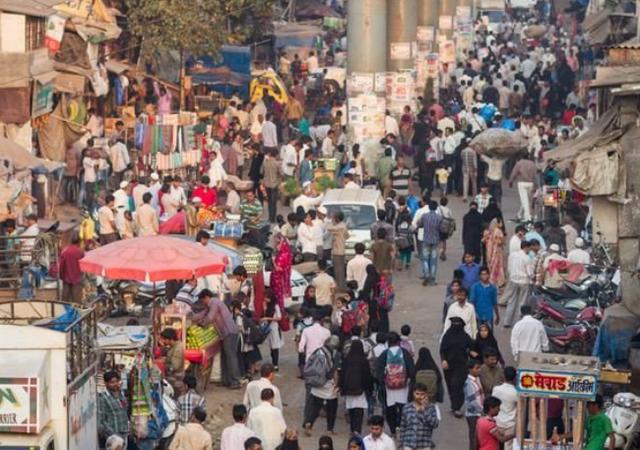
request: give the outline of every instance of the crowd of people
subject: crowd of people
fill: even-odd
[[[596,57],[573,14],[550,14],[549,2],[540,0],[536,8],[519,16],[507,14],[493,30],[478,20],[473,45],[458,64],[443,64],[439,77],[439,99],[405,106],[402,116],[385,115],[385,135],[375,156],[347,142],[344,92],[325,87],[322,70],[316,96],[311,100],[304,86],[310,73],[340,57],[345,44],[332,33],[305,59],[280,54],[278,71],[290,88],[289,102],[280,105],[266,89],[255,103],[235,96],[195,131],[210,141],[198,177],[156,173],[130,176],[132,162],[123,122],[118,122],[106,152],[96,151],[91,138],[82,154],[70,154],[63,193],[69,201],[78,201],[97,222],[97,241],[102,245],[137,236],[184,232],[206,246],[210,235],[201,230],[204,218],[213,210],[240,216],[250,244],[272,247],[270,285],[260,306],[247,270],[239,265],[227,281],[225,299],[191,279],[174,289],[172,298],[186,307],[193,323],[215,326],[222,341],[222,384],[234,390],[245,386],[244,401],[232,407],[233,424],[222,431],[221,450],[298,450],[297,428],[311,436],[320,416],[326,417],[326,435],[319,437],[319,449],[332,450],[339,405],[344,405],[351,434],[348,443],[349,450],[427,449],[447,439],[435,431],[445,418],[441,407],[447,391],[453,418],[467,420],[469,450],[511,448],[516,421],[515,363],[521,353],[550,350],[545,328],[533,315],[530,293],[533,286],[560,287],[562,264],[589,264],[590,258],[579,235],[586,217],[569,191],[564,222],[537,201],[549,190],[570,191],[566,172],[542,163],[543,154],[564,141],[583,135],[596,120],[595,107],[578,83],[590,75]],[[413,345],[410,323],[394,330],[389,323],[396,299],[394,284],[399,272],[411,270],[415,253],[423,286],[443,285],[442,333],[434,359],[429,348]],[[337,159],[336,184],[346,189],[379,189],[385,202],[371,228],[371,246],[356,243],[353,256],[347,262],[348,227],[342,212],[328,213],[314,179],[314,161],[320,158]],[[169,380],[175,389],[182,424],[170,448],[212,448],[202,426],[206,419],[206,404],[192,377],[184,376],[183,351],[173,329],[162,331]],[[280,367],[280,352],[291,327],[298,354],[298,373],[304,384],[305,398],[301,421],[295,425],[284,421],[282,394],[274,382]],[[498,127],[520,133],[529,143],[525,151],[510,160],[480,156],[468,144],[485,129]],[[101,436],[127,438],[118,373],[104,374],[108,391],[100,397]],[[82,280],[76,263],[93,244],[93,233],[76,237],[60,256],[60,275],[68,294],[78,298]],[[288,315],[284,303],[291,295],[291,269],[297,262],[316,262],[317,269],[295,318]],[[504,185],[516,186],[520,202],[519,223],[510,239],[502,209]],[[449,258],[462,260],[447,284],[437,265]],[[510,330],[510,356],[504,353],[493,334],[501,326]],[[561,434],[565,430],[557,403],[549,402],[549,419]],[[171,95],[156,86],[158,111],[171,112]],[[468,212],[457,221],[449,202],[456,196],[468,205]],[[464,254],[452,254],[446,243],[459,231]],[[544,23],[547,31],[538,38],[527,38],[527,26]],[[589,434],[589,448],[602,448],[602,428]],[[589,406],[594,415],[600,414],[600,399]],[[283,184],[293,183],[301,192],[280,189]],[[103,137],[100,126],[91,126],[95,138]],[[267,347],[270,363],[260,352]]]

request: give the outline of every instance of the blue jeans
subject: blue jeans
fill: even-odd
[[[422,250],[422,265],[423,275],[426,279],[430,279],[435,281],[437,272],[439,245],[438,243],[432,244],[423,243]]]

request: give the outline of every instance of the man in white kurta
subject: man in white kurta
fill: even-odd
[[[261,397],[262,401],[260,405],[250,410],[247,425],[261,440],[263,445],[263,450],[273,450],[282,443],[285,430],[286,430],[286,423],[281,410],[273,406],[274,397],[274,393],[272,389],[268,388],[261,391]]]

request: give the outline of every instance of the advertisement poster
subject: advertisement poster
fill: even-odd
[[[440,43],[440,62],[445,63],[454,63],[456,59],[456,47],[454,41],[450,40],[445,40]]]
[[[393,60],[400,60],[411,59],[411,42],[395,42],[390,44],[390,58]]]
[[[53,83],[40,84],[39,82],[35,82],[32,98],[32,117],[37,117],[50,112],[53,110]]]
[[[86,379],[80,382],[75,389],[70,390],[68,397],[69,417],[69,424],[68,437],[69,435],[68,449],[73,450],[97,450],[98,446],[97,437],[97,407],[96,384],[94,373],[86,375]]]
[[[520,369],[517,375],[517,389],[518,393],[526,395],[534,395],[540,397],[549,397],[572,398],[586,400],[593,400],[596,396],[598,385],[597,377],[594,375],[575,373],[558,373],[546,371],[540,371]]]
[[[448,15],[443,15],[439,16],[439,29],[442,30],[452,30],[453,28],[453,17]]]
[[[387,80],[387,73],[385,72],[379,72],[375,74],[374,87],[374,91],[377,93],[384,93],[386,92]]]
[[[417,33],[416,38],[419,43],[423,43],[435,40],[435,31],[434,27],[428,26],[417,26]]]
[[[369,92],[373,91],[374,82],[374,78],[373,74],[367,73],[352,73],[349,82],[349,90],[356,92]]]
[[[45,46],[49,51],[53,53],[57,53],[60,48],[62,38],[64,31],[66,20],[67,19],[58,15],[53,15],[48,17],[46,25],[46,29],[44,42]]]
[[[469,18],[471,17],[471,7],[469,6],[456,6],[456,18],[460,18],[464,17]]]

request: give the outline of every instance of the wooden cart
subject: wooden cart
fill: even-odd
[[[594,400],[597,392],[600,372],[600,363],[596,357],[538,353],[522,353],[519,360],[516,387],[518,392],[516,438],[521,450],[544,448],[552,445],[547,439],[547,413],[548,401],[553,398],[565,400],[563,416],[565,425],[565,435],[569,435],[571,444],[555,444],[557,448],[580,450],[584,449],[584,427],[587,401]],[[526,437],[527,430],[531,433]]]

